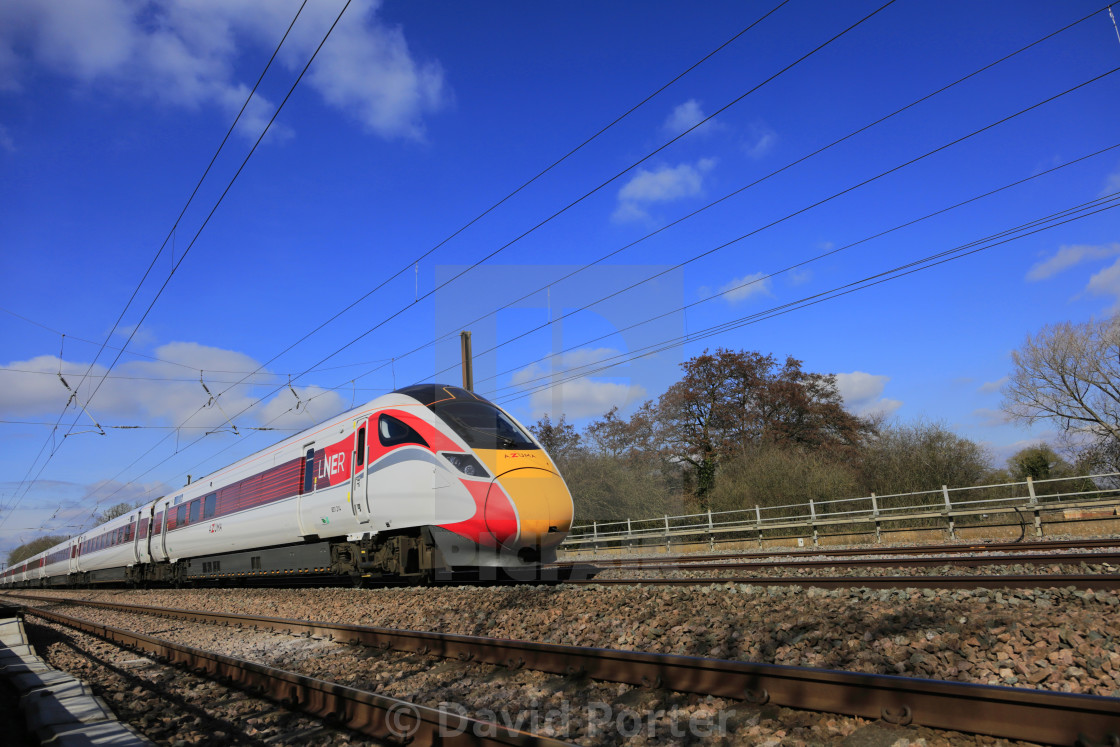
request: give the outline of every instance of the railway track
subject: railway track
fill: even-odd
[[[706,586],[730,584],[741,584],[757,586],[795,586],[832,589],[858,587],[877,589],[898,589],[905,588],[928,589],[1009,589],[1068,588],[1102,590],[1120,589],[1120,575],[1107,574],[1041,574],[1036,575],[932,576],[803,576],[780,577],[734,576],[618,578],[579,580],[564,582],[570,585],[595,585]]]
[[[719,562],[644,563],[628,565],[613,565],[602,569],[611,571],[638,570],[672,570],[685,571],[738,570],[768,568],[799,568],[810,569],[839,567],[866,568],[939,567],[943,566],[969,568],[994,565],[1046,565],[1050,564],[1075,565],[1080,563],[1095,564],[1120,564],[1120,553],[1072,553],[1025,554],[1010,556],[964,556],[920,557],[906,556],[890,558],[853,558],[818,560],[794,560]]]
[[[843,558],[866,556],[897,556],[952,555],[1001,552],[1013,555],[1051,551],[1092,550],[1107,548],[1120,548],[1120,537],[1087,540],[1011,542],[1007,543],[963,543],[959,544],[883,547],[834,548],[821,547],[803,550],[756,551],[712,554],[654,555],[629,558],[593,557],[559,562],[553,565],[562,567],[591,563],[601,567],[691,563],[756,559],[785,559],[824,556]]]
[[[27,607],[28,614],[97,636],[222,683],[235,686],[279,703],[286,708],[320,717],[333,728],[343,728],[392,743],[442,744],[455,745],[542,747],[574,747],[571,743],[514,729],[502,724],[477,720],[457,712],[438,709],[244,660],[48,610]]]
[[[257,628],[377,648],[493,665],[511,670],[525,669],[733,699],[757,706],[767,704],[852,715],[890,722],[1057,744],[1109,744],[1120,738],[1120,699],[1033,690],[675,655],[496,639],[484,637],[114,603],[20,594],[20,601],[67,604],[202,623]],[[267,688],[276,698],[367,728],[384,729],[386,706],[370,693],[354,695],[341,685],[311,682],[290,673],[266,675],[258,665],[244,666],[225,657],[200,651],[180,651],[164,641],[33,607],[28,613],[82,627],[90,631],[255,687]],[[424,724],[417,726],[416,739],[422,743],[440,736],[431,726],[449,717],[415,707]],[[557,744],[554,740],[487,742],[506,744]],[[502,735],[507,739],[540,739],[531,735]],[[481,728],[472,724],[464,733]]]

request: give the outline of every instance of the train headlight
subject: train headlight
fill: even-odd
[[[461,453],[449,453],[445,452],[441,454],[458,470],[468,476],[475,477],[483,477],[487,476],[486,470],[472,455]]]

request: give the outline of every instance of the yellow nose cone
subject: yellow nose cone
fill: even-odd
[[[569,491],[560,476],[548,470],[530,467],[513,470],[499,476],[498,481],[512,500],[517,510],[520,528],[519,543],[521,547],[536,546],[548,548],[558,545],[564,538],[572,526],[573,506]]]
[[[566,485],[548,456],[541,450],[514,451],[510,450],[475,450],[476,454],[497,477],[496,481],[513,502],[518,518],[520,531],[517,543],[520,547],[538,546],[545,549],[559,545],[570,530],[573,518],[573,502]]]

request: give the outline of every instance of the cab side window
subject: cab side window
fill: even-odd
[[[417,444],[427,447],[428,445],[424,438],[411,427],[400,420],[383,413],[379,418],[378,423],[379,439],[382,446],[389,447],[405,444]]]

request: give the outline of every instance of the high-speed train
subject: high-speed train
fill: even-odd
[[[574,506],[566,484],[540,443],[509,414],[475,393],[453,386],[425,384],[403,388],[302,432],[15,565],[0,575],[0,586],[58,586],[109,583],[152,584],[247,581],[269,577],[331,574],[360,580],[384,577],[416,582],[436,579],[461,569],[524,577],[556,557],[556,549],[571,527]]]

